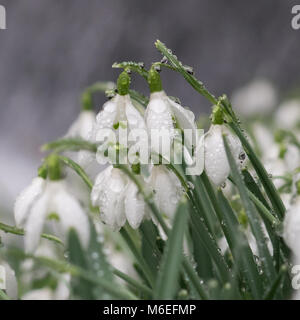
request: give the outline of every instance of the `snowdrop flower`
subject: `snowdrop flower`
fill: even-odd
[[[295,128],[300,121],[300,100],[295,99],[284,102],[280,105],[277,110],[275,114],[275,122],[278,127],[283,129],[290,130],[293,128]]]
[[[15,215],[17,223],[23,225],[26,232],[25,237],[25,247],[28,252],[34,252],[37,248],[40,241],[40,237],[47,220],[52,219],[56,220],[55,226],[60,236],[65,237],[69,228],[74,228],[78,234],[83,246],[87,246],[89,241],[89,223],[87,215],[83,210],[78,201],[73,195],[68,192],[65,182],[61,179],[59,159],[55,154],[48,157],[47,162],[49,176],[49,180],[43,182],[39,180],[42,186],[37,184],[39,188],[32,188],[32,185],[20,195],[16,202],[15,209]]]
[[[186,109],[168,97],[164,91],[163,92],[159,73],[152,67],[149,72],[148,81],[151,93],[150,100],[145,113],[145,120],[149,134],[154,134],[154,130],[161,130],[160,134],[168,141],[168,147],[170,146],[177,133],[175,129],[177,124],[181,130],[187,129],[191,129],[191,135],[186,137],[186,146],[188,150],[191,150],[194,144],[196,131],[195,118],[193,112]],[[157,153],[161,153],[158,145],[151,141],[151,149]],[[162,156],[168,159],[168,155],[162,154]]]
[[[272,111],[277,101],[277,95],[275,90],[271,83],[265,80],[256,80],[241,88],[233,93],[231,101],[235,109],[242,115],[247,116],[251,116],[259,114],[266,114]]]
[[[171,220],[175,213],[178,204],[181,198],[183,192],[182,191],[181,184],[179,180],[173,172],[169,170],[163,165],[157,165],[152,168],[150,178],[149,176],[148,181],[154,192],[154,200],[157,207],[167,220]]]
[[[230,166],[228,161],[224,144],[223,140],[223,136],[225,133],[233,157],[240,168],[244,165],[246,158],[246,154],[244,151],[240,141],[236,136],[231,133],[227,127],[223,124],[221,120],[219,121],[213,119],[213,122],[209,130],[204,137],[204,161],[205,171],[207,175],[214,184],[218,186],[222,185],[226,180],[230,173]],[[216,106],[212,114],[216,115],[219,109]]]
[[[120,169],[109,166],[108,168],[101,172],[99,174],[96,178],[91,194],[91,201],[94,206],[99,206],[100,212],[100,217],[102,221],[116,231],[117,231],[124,225],[127,220],[131,227],[135,229],[138,228],[145,216],[146,212],[145,204],[136,186]]]
[[[130,78],[129,74],[125,71],[119,75],[117,86],[119,92],[110,100],[105,103],[102,110],[96,115],[96,122],[93,128],[91,136],[91,140],[97,142],[103,142],[98,151],[105,152],[110,144],[111,143],[115,144],[121,140],[124,134],[130,134],[130,131],[134,129],[141,129],[146,130],[145,123],[143,117],[140,113],[134,106],[128,93],[129,92]],[[97,152],[98,162],[105,158],[105,156],[101,157],[101,153]],[[106,142],[102,140],[106,138]]]
[[[91,105],[83,102],[83,108],[80,113],[77,119],[73,123],[70,127],[65,137],[68,138],[80,138],[86,140],[90,140],[92,130],[95,123],[96,117],[95,112],[91,109]],[[93,154],[88,151],[84,150],[80,151],[76,154],[76,159],[73,159],[77,162],[82,166],[87,167],[94,159]]]

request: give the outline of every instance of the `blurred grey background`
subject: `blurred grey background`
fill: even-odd
[[[12,199],[34,176],[41,157],[38,146],[64,134],[80,109],[79,96],[82,89],[98,80],[115,80],[119,71],[110,69],[113,62],[131,60],[144,61],[147,65],[162,58],[152,44],[158,38],[170,47],[184,63],[193,66],[197,77],[204,81],[208,88],[216,94],[231,92],[256,77],[265,77],[273,81],[281,93],[300,84],[299,64],[300,44],[300,31],[294,31],[291,27],[291,7],[298,1],[280,0],[254,0],[250,1],[232,0],[189,0],[181,1],[163,0],[159,1],[117,0],[0,0],[0,4],[5,6],[7,11],[7,30],[0,30],[0,146],[0,183],[1,197],[12,203]],[[209,106],[180,76],[167,70],[162,72],[164,86],[169,95],[178,96],[184,104],[191,107],[197,115],[208,110]],[[147,94],[147,88],[143,79],[135,77],[132,84]],[[105,98],[99,95],[95,98],[98,110]]]

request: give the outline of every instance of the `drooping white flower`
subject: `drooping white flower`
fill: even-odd
[[[300,121],[300,100],[294,99],[293,100],[289,100],[284,102],[280,105],[276,111],[275,116],[275,122],[278,127],[283,129],[290,130],[296,127],[297,123],[298,125]]]
[[[29,210],[27,220],[25,224],[25,247],[27,251],[32,252],[36,249],[39,243],[41,234],[48,218],[55,218],[56,221],[55,226],[60,236],[65,238],[69,229],[74,228],[78,234],[83,246],[87,247],[89,240],[89,223],[88,218],[78,201],[67,189],[64,180],[53,181],[51,180],[47,182],[43,191],[39,198],[34,201]]]
[[[259,80],[255,80],[234,92],[231,99],[233,107],[242,115],[247,116],[251,116],[261,114],[266,114],[272,111],[276,104],[277,100],[277,96],[276,91],[271,83],[266,80],[261,79]]]
[[[109,226],[114,230],[119,230],[124,225],[127,220],[131,227],[135,229],[138,228],[145,216],[146,211],[145,204],[135,184],[119,169],[110,166],[100,173],[96,178],[91,194],[91,201],[94,206],[99,206],[100,212],[100,216],[103,222]]]
[[[79,115],[78,117],[71,126],[68,131],[65,137],[68,138],[80,138],[86,140],[90,140],[92,132],[92,130],[94,126],[96,118],[95,112],[92,110],[82,110]],[[77,157],[75,160],[77,162],[82,166],[86,166],[90,164],[94,159],[93,154],[89,151],[83,150],[78,152]]]
[[[116,96],[111,99],[104,104],[102,110],[97,114],[96,118],[96,122],[92,131],[92,140],[97,142],[98,138],[99,131],[101,135],[103,129],[108,129],[117,130],[121,126],[126,126],[129,131],[133,129],[145,129],[145,123],[143,117],[140,113],[134,106],[129,95],[122,95],[116,94]]]
[[[227,140],[233,156],[238,166],[240,167],[244,164],[246,159],[246,155],[241,144],[240,140],[227,129],[224,125],[212,124],[209,130],[205,135],[204,140],[204,161],[205,171],[207,175],[215,185],[219,186],[223,184],[226,180],[230,172],[230,166],[227,157],[225,147],[223,141],[223,134],[226,134]]]
[[[172,220],[176,210],[178,204],[180,200],[182,195],[182,191],[181,184],[179,180],[173,172],[169,170],[163,165],[159,165],[152,168],[151,174],[148,181],[154,192],[154,200],[157,206],[160,211],[168,220]]]
[[[17,198],[15,202],[14,209],[14,214],[16,225],[19,227],[24,227],[24,225],[26,221],[29,214],[31,208],[33,204],[38,198],[42,193],[44,189],[46,184],[46,180],[40,177],[35,177],[32,181],[30,185],[23,190]]]
[[[190,150],[195,144],[196,131],[195,118],[193,112],[184,108],[179,104],[174,101],[168,97],[164,91],[160,91],[151,93],[150,100],[145,113],[145,119],[149,135],[152,133],[154,135],[156,130],[160,130],[167,142],[167,145],[170,146],[177,133],[175,129],[177,123],[180,129],[184,130],[188,129],[191,130],[191,134],[186,136],[186,148]],[[153,151],[160,153],[159,146],[152,141],[151,142],[151,147]],[[169,157],[163,154],[161,156]]]
[[[78,117],[73,123],[69,129],[66,135],[66,137],[78,138],[79,137],[83,139],[88,140],[95,122],[96,118],[95,112],[92,110],[82,110],[79,115]]]

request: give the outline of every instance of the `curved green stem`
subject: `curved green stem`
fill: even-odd
[[[93,183],[86,173],[82,168],[82,167],[72,160],[70,158],[63,156],[60,155],[59,158],[63,163],[74,170],[82,179],[86,184],[90,190],[92,189],[93,185]]]
[[[97,145],[88,141],[82,139],[68,138],[62,138],[64,139],[59,139],[45,144],[41,146],[41,151],[49,151],[49,150],[57,152],[61,152],[67,150],[74,151],[83,150],[87,150],[96,153],[97,149]]]
[[[13,226],[7,225],[3,223],[0,223],[0,230],[4,231],[5,233],[9,233],[21,236],[23,236],[25,235],[25,231],[24,230]],[[61,245],[63,245],[63,242],[58,238],[52,235],[43,233],[41,236],[43,238],[57,243]]]

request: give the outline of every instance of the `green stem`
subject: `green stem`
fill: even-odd
[[[2,223],[0,223],[0,230],[4,231],[4,232],[13,234],[21,236],[23,236],[25,235],[25,231],[22,229],[12,226],[7,225]],[[43,233],[41,236],[43,238],[57,243],[61,245],[63,245],[63,242],[58,238],[52,235]]]
[[[73,169],[82,179],[86,184],[90,190],[92,189],[93,185],[93,183],[86,173],[82,168],[82,167],[72,160],[70,158],[63,156],[60,155],[59,158],[63,163]]]
[[[145,201],[160,224],[163,230],[166,234],[168,236],[170,231],[162,217],[159,211],[153,201],[153,198],[145,193],[143,189],[143,187],[140,182],[132,172],[124,165],[120,165],[119,168],[125,172],[129,177],[136,185],[137,186],[139,191],[142,195]],[[189,260],[185,256],[183,259],[183,265],[185,270],[192,282],[200,297],[204,297],[203,292],[205,291],[202,288],[199,277],[194,269],[190,264]]]

